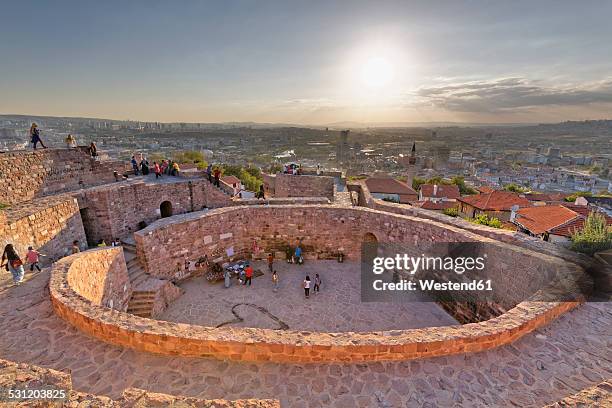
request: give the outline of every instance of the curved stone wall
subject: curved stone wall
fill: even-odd
[[[88,258],[113,249],[103,249],[74,255],[63,260],[53,266],[50,288],[53,305],[57,314],[84,332],[107,342],[144,351],[174,355],[209,357],[242,361],[309,362],[333,362],[403,360],[485,350],[509,343],[545,324],[579,304],[579,300],[568,302],[525,301],[498,317],[482,322],[463,325],[420,329],[356,333],[352,332],[328,333],[228,327],[214,328],[146,319],[97,305],[75,292],[69,281],[70,271],[79,258]],[[252,236],[243,229],[232,230],[229,225],[239,228],[249,217],[263,225],[272,208],[288,230],[277,230],[282,239],[294,239],[291,230],[300,231],[300,238],[316,252],[326,253],[328,245],[339,240],[353,257],[358,253],[357,245],[342,237],[344,230],[336,230],[342,224],[359,233],[367,231],[389,239],[415,239],[459,241],[485,239],[481,237],[431,222],[365,209],[351,210],[320,206],[279,206],[260,208],[222,208],[203,214],[192,214],[161,220],[141,232],[137,238],[142,248],[159,253],[160,249],[146,246],[164,235],[173,241],[159,243],[172,246],[172,242],[193,243],[207,241],[198,229],[207,225],[211,228],[225,228],[217,239],[233,240],[237,249],[246,251],[246,247]],[[549,256],[519,249],[516,254],[530,259],[531,266],[515,270],[538,271],[543,264],[554,263],[559,273],[556,283],[560,290],[571,289],[575,277],[581,274],[580,268]],[[314,226],[324,226],[330,232],[314,234]],[[501,251],[514,251],[518,249],[497,242]],[[517,288],[525,282],[525,278],[517,277]],[[270,230],[278,228],[268,218]],[[278,239],[277,234],[271,234],[270,240]],[[265,231],[258,231],[260,236],[267,237]],[[301,219],[300,228],[294,222]]]

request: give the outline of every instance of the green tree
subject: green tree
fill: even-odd
[[[612,248],[612,228],[607,225],[606,217],[602,214],[594,212],[591,212],[585,221],[583,228],[581,230],[575,231],[571,238],[572,240],[572,249],[576,251],[588,254],[592,254]]]
[[[592,195],[592,193],[588,191],[586,192],[576,192],[566,197],[565,196],[565,201],[568,202],[573,202],[579,197],[591,197]]]
[[[526,188],[520,186],[515,183],[511,183],[509,184],[504,185],[503,189],[506,191],[517,193],[524,193],[530,190]]]
[[[454,176],[451,180],[451,184],[457,185],[459,189],[461,195],[468,195],[477,194],[476,190],[466,185],[464,177],[460,176]]]
[[[448,208],[443,210],[443,214],[453,217],[458,217],[458,209],[453,207],[454,208]]]
[[[421,186],[422,185],[427,183],[427,181],[423,178],[417,177],[415,176],[412,181],[412,187],[415,191],[419,191]]]

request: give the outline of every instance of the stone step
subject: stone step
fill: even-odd
[[[128,309],[128,310],[132,309],[132,310],[140,308],[152,308],[154,303],[154,299],[136,300],[132,299],[129,304]]]
[[[126,265],[128,269],[128,270],[132,268],[138,268],[142,269],[138,258],[135,255],[133,258],[128,261],[126,258]]]
[[[135,290],[137,291],[133,291],[132,295],[132,299],[152,299],[155,297],[156,293],[157,292],[147,292],[139,291]]]
[[[136,276],[133,280],[131,279],[130,279],[132,286],[132,287],[136,287],[147,280],[148,279],[148,275],[144,273],[141,275]]]
[[[135,254],[136,252],[136,246],[134,245],[130,245],[123,242],[122,241],[122,245],[124,252],[132,253]]]
[[[126,263],[127,264],[128,264],[135,259],[137,260],[136,254],[135,253],[130,251],[126,251],[124,247],[124,256]]]

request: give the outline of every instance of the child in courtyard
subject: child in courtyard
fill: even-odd
[[[249,264],[245,269],[245,281],[244,285],[247,285],[247,281],[248,282],[248,286],[251,286],[252,277],[253,273],[253,269],[251,265]]]
[[[276,270],[274,270],[272,276],[273,288],[273,292],[277,292],[278,290],[279,282],[279,278]]]
[[[39,265],[39,256],[43,256],[42,254],[35,250],[34,250],[32,246],[28,246],[28,251],[26,257],[30,266],[30,270],[32,273],[35,267],[40,273],[41,269]]]
[[[319,274],[318,273],[315,275],[313,292],[315,293],[319,293],[320,289],[321,281]]]
[[[303,286],[305,293],[305,297],[309,299],[309,295],[311,283],[310,277],[307,275],[303,282]]]
[[[267,259],[269,271],[272,272],[273,270],[273,264],[274,258],[272,253],[269,253]]]

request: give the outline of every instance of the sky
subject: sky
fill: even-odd
[[[612,1],[491,1],[481,0],[427,1],[289,0],[149,1],[10,1],[0,0],[0,113],[63,116],[77,116],[171,122],[267,122],[318,125],[350,121],[366,123],[435,122],[528,123],[612,118]]]

